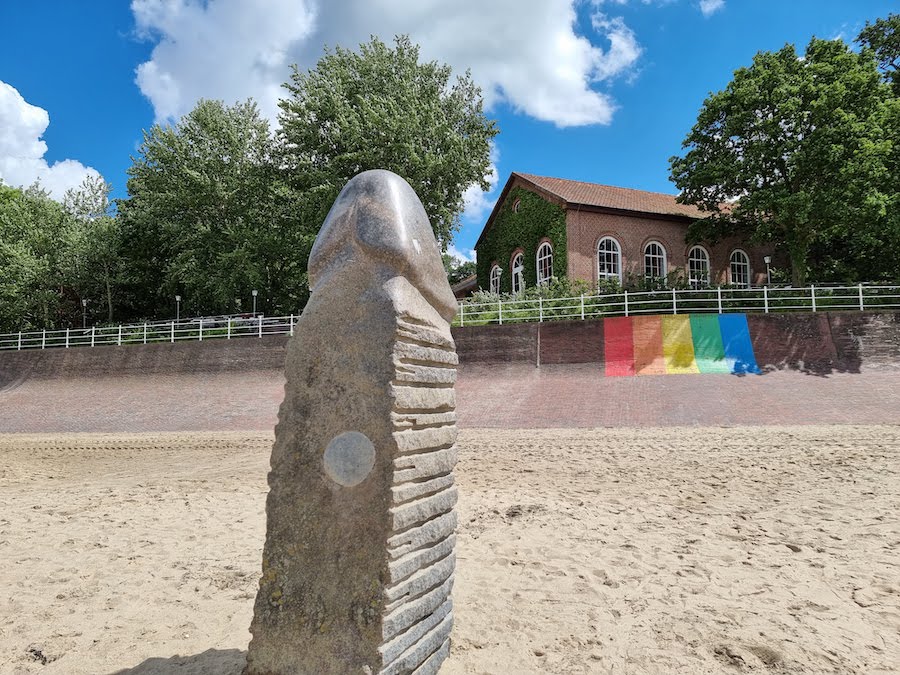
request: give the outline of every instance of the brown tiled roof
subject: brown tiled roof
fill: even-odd
[[[703,218],[706,214],[695,206],[677,203],[674,195],[637,190],[558,178],[546,177],[514,172],[512,176],[517,176],[552,194],[571,205],[582,205],[653,214],[686,216],[692,218]]]

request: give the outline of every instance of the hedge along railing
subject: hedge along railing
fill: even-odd
[[[731,288],[668,290],[599,295],[584,295],[576,297],[547,299],[503,300],[487,303],[462,303],[453,325],[465,326],[539,321],[574,320],[612,316],[627,316],[650,314],[757,312],[766,313],[800,311],[877,310],[900,309],[900,286],[869,286],[860,284],[855,286],[766,287],[745,289]]]
[[[14,350],[138,344],[165,343],[187,340],[228,339],[242,337],[262,337],[266,335],[293,335],[296,315],[287,317],[265,317],[239,318],[231,317],[193,318],[176,321],[160,322],[149,322],[116,326],[34,331],[4,334],[0,334],[0,350]]]

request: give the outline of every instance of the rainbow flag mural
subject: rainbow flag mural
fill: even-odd
[[[606,376],[700,373],[759,373],[751,341],[745,314],[726,314],[716,315],[704,314],[699,315],[645,316],[605,318],[604,325]]]

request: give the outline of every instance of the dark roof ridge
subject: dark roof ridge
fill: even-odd
[[[571,183],[577,183],[588,186],[607,188],[615,190],[625,190],[640,193],[672,197],[674,200],[678,195],[674,194],[621,186],[593,182],[574,179],[564,178],[526,173],[517,171],[510,172],[528,180],[538,179],[543,180],[563,181]]]

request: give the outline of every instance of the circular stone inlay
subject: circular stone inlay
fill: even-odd
[[[375,458],[375,447],[371,440],[362,433],[354,431],[348,431],[340,434],[332,439],[325,448],[323,460],[326,474],[334,481],[340,485],[347,487],[356,486],[366,478],[374,466]]]

